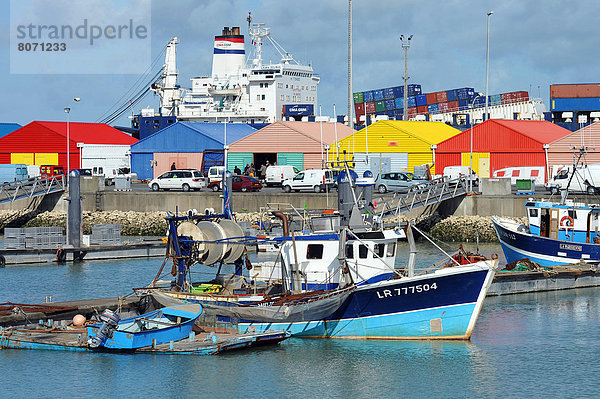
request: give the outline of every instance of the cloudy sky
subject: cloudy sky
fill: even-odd
[[[553,83],[579,83],[600,82],[598,56],[600,2],[588,0],[573,2],[546,0],[501,0],[497,1],[467,0],[428,1],[406,0],[353,0],[354,91],[402,85],[403,55],[399,38],[401,34],[414,35],[409,52],[409,82],[421,84],[424,92],[429,92],[467,86],[483,92],[485,88],[486,15],[491,9],[489,94],[525,89],[548,103],[549,85]],[[179,36],[178,56],[179,84],[188,88],[191,76],[210,74],[213,40],[224,26],[241,26],[243,34],[247,32],[246,14],[251,10],[254,22],[267,22],[273,35],[297,60],[311,64],[320,76],[319,101],[325,113],[332,115],[334,102],[339,114],[345,113],[347,98],[347,0],[309,0],[297,1],[275,0],[185,0],[173,1],[153,0],[151,6],[150,38],[143,43],[150,56],[146,64],[159,55],[171,36]],[[0,23],[5,33],[0,38],[0,78],[3,90],[0,100],[0,122],[28,123],[33,120],[64,120],[63,108],[72,102],[73,97],[81,97],[81,101],[72,107],[71,120],[97,122],[135,83],[151,79],[148,75],[114,73],[132,62],[125,53],[116,60],[104,55],[101,46],[90,62],[112,71],[106,73],[60,74],[55,73],[33,74],[11,73],[11,18],[8,0],[0,4]],[[54,0],[47,2],[42,14],[49,24],[83,1]],[[144,9],[144,0],[119,1],[121,16]],[[140,105],[157,107],[158,98],[149,94]],[[98,62],[110,58],[113,67]],[[127,125],[129,120],[121,118],[118,124]]]

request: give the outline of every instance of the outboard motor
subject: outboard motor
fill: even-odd
[[[103,323],[100,328],[96,335],[88,339],[88,346],[95,349],[99,347],[107,336],[110,336],[111,332],[115,329],[118,324],[120,320],[119,316],[114,312],[107,308],[99,317]]]

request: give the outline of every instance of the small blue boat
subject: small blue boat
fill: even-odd
[[[554,266],[580,262],[593,263],[600,263],[600,206],[569,201],[558,203],[539,201],[530,201],[524,204],[527,210],[528,224],[523,224],[504,218],[492,217],[492,221],[506,258],[508,264],[526,258],[543,266]]]
[[[198,304],[187,304],[167,307],[137,316],[120,320],[116,314],[108,309],[99,316],[102,322],[87,326],[88,340],[88,346],[93,349],[128,350],[134,350],[182,340],[190,335],[195,321],[202,314],[202,307]]]

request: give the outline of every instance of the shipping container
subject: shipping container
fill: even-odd
[[[448,104],[448,111],[452,112],[460,110],[459,109],[458,101],[456,100],[454,101],[449,101]]]
[[[417,113],[420,114],[426,114],[428,113],[428,109],[427,105],[420,105],[422,106],[417,106]]]
[[[526,91],[518,91],[514,92],[514,99],[517,101],[528,101],[529,99],[529,93]]]
[[[425,93],[427,100],[427,104],[436,104],[437,102],[437,98],[436,93],[427,93],[426,95]]]
[[[550,98],[591,98],[600,97],[600,83],[594,83],[592,84],[558,84],[550,85]]]
[[[375,103],[371,101],[372,102],[365,102],[365,107],[366,113],[371,114],[375,113],[376,111]]]
[[[425,94],[420,94],[415,96],[415,101],[417,106],[422,106],[427,105],[427,99]]]
[[[499,96],[501,96],[501,100],[502,104],[506,104],[509,103],[510,97],[510,93],[503,93]]]
[[[456,101],[458,100],[457,96],[457,92],[456,89],[451,89],[453,90],[448,90],[446,91],[447,97],[447,101],[449,102]]]
[[[500,94],[497,94],[493,95],[488,96],[490,97],[489,104],[492,105],[501,105],[502,103],[501,95]]]
[[[417,106],[416,104],[416,100],[415,96],[410,96],[409,98],[408,96],[407,104],[408,108],[413,108]]]
[[[396,98],[400,98],[404,97],[404,87],[402,86],[397,86],[393,88],[394,90],[394,97]]]
[[[367,103],[368,102],[372,102],[374,101],[373,92],[371,91],[366,91],[364,92],[363,93],[363,102]]]
[[[355,104],[355,116],[360,116],[365,114],[365,104],[363,103],[358,103],[360,104]]]
[[[384,90],[382,89],[375,89],[377,90],[373,90],[373,97],[374,101],[380,101],[384,100]]]
[[[389,100],[389,99],[393,99],[395,98],[394,89],[393,87],[389,88],[385,88],[384,91],[384,99]]]
[[[398,97],[394,99],[395,103],[395,108],[398,109],[403,110],[404,108],[404,98],[402,97]]]
[[[458,102],[458,106],[460,110],[466,110],[468,107],[470,105],[468,100],[466,99],[459,99]]]
[[[385,114],[391,119],[393,119],[395,115],[394,110],[387,110]]]
[[[393,110],[396,108],[395,101],[394,99],[389,99],[385,100],[385,106],[386,110],[391,111],[389,110]]]
[[[438,103],[447,102],[447,95],[445,91],[438,91],[440,92],[436,92],[436,97],[437,101],[436,102]]]
[[[438,110],[440,113],[444,113],[449,111],[448,104],[447,102],[443,102],[438,104]]]
[[[358,92],[353,94],[354,102],[356,104],[362,104],[364,101],[363,93],[362,92]]]
[[[422,93],[421,89],[421,85],[417,84],[410,84],[407,86],[408,96],[414,96]]]
[[[470,88],[467,87],[463,88],[456,89],[457,99],[460,100],[468,100],[474,97],[474,92],[475,94],[474,88]]]
[[[375,111],[378,113],[385,112],[385,101],[383,100],[377,100],[379,101],[375,101]]]
[[[408,115],[409,117],[414,116],[417,114],[417,108],[415,107],[409,107],[408,110]]]
[[[596,97],[592,98],[551,98],[551,110],[554,111],[596,111],[600,111],[600,97]]]
[[[437,114],[438,112],[438,104],[429,104],[428,107],[428,112],[431,114]]]

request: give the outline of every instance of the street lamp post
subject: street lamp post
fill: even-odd
[[[69,124],[70,120],[70,112],[71,108],[70,107],[66,107],[65,106],[64,111],[66,114],[66,143],[67,165],[67,169],[66,173],[67,179],[67,187],[68,185],[68,175],[70,171],[70,128]],[[77,97],[72,100],[75,102],[79,102],[81,99]]]
[[[470,160],[469,183],[469,191],[472,192],[472,187],[473,159],[473,141],[474,109],[474,102],[479,98],[483,96],[482,92],[477,94],[474,98],[471,103],[471,112],[470,125],[471,123],[470,132]]]
[[[410,41],[413,37],[413,34],[406,38],[404,35],[400,35],[400,39],[402,43],[402,47],[405,51],[404,58],[404,78],[403,76],[404,82],[404,97],[403,108],[404,106],[403,113],[403,120],[408,120],[407,103],[408,94],[407,91],[407,82],[409,78],[407,74],[407,52],[410,45]]]
[[[489,11],[487,14],[487,28],[486,51],[486,70],[485,97],[485,114],[483,119],[484,121],[488,119],[488,101],[489,97],[488,88],[488,81],[489,59],[489,33],[490,17],[493,13],[493,11]]]

